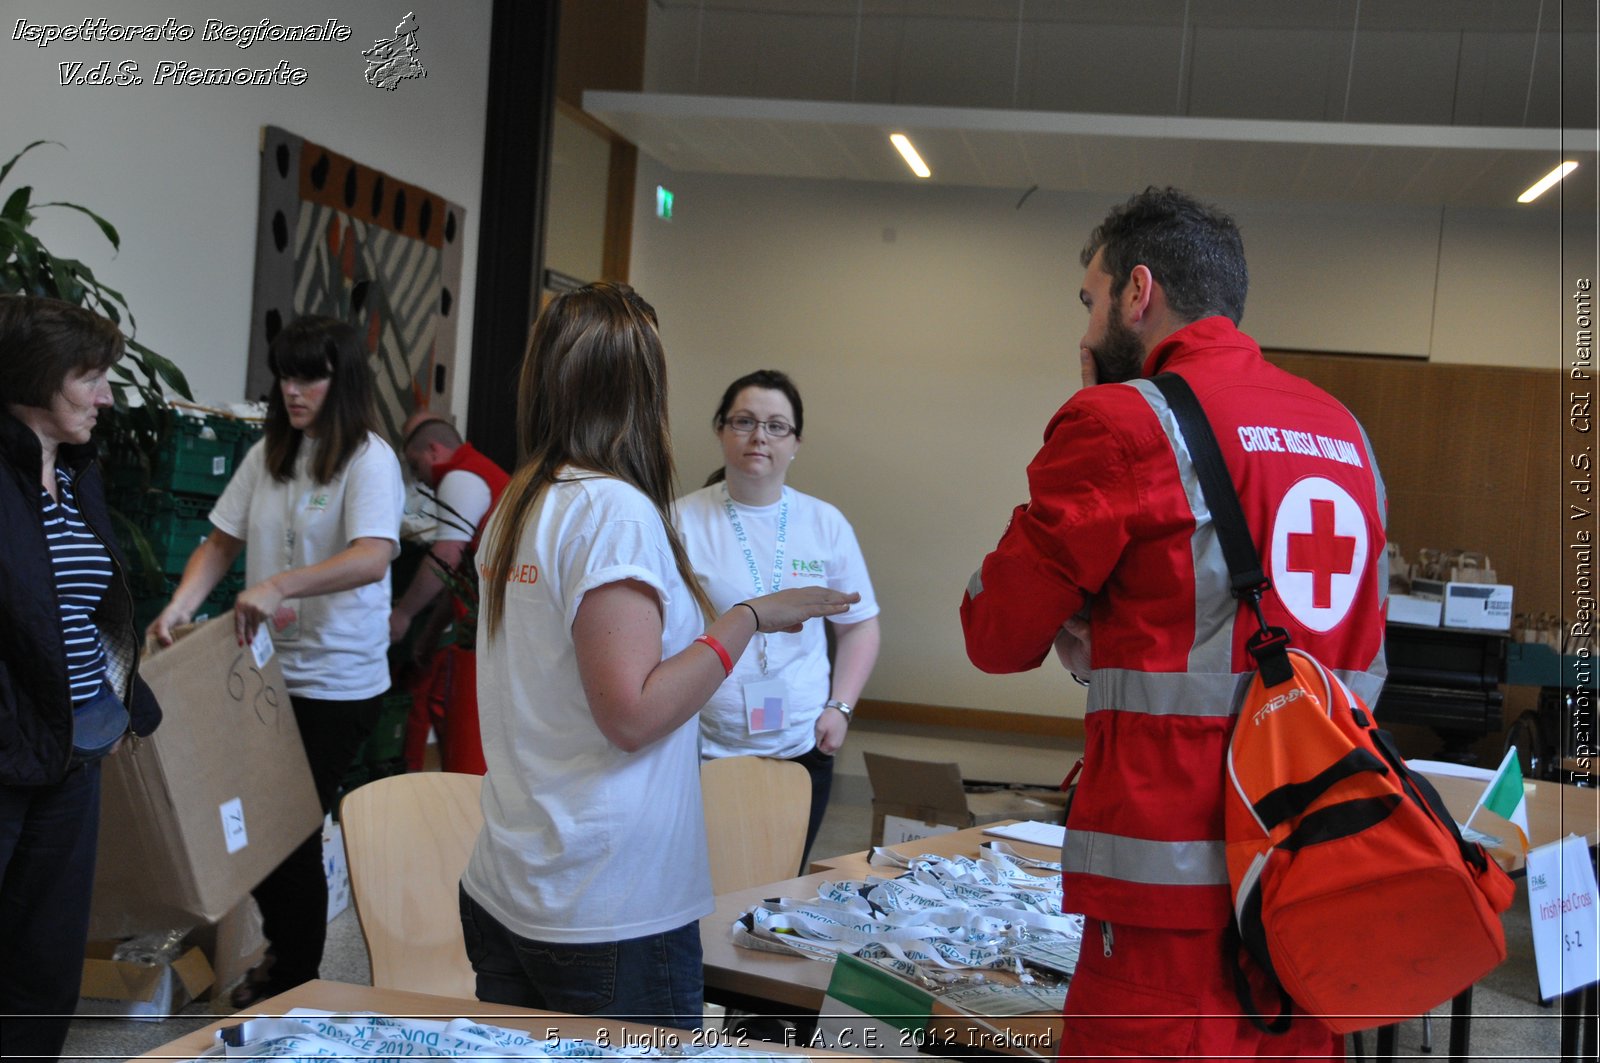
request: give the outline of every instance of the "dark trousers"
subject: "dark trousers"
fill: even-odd
[[[698,921],[658,934],[625,940],[590,943],[548,943],[522,937],[509,931],[461,888],[459,900],[465,946],[476,975],[476,993],[481,1002],[618,1018],[628,1021],[693,1030],[703,1027],[703,958]]]
[[[262,915],[264,934],[269,943],[268,993],[276,994],[317,977],[325,944],[328,900],[320,826],[252,891]],[[290,697],[323,813],[331,810],[335,796],[358,751],[375,726],[382,702],[376,697],[351,702]]]
[[[7,1057],[58,1058],[77,1002],[87,939],[100,809],[100,762],[96,761],[76,767],[58,784],[32,787],[0,786],[0,1015],[0,1053]]]
[[[834,767],[834,756],[822,753],[814,746],[809,752],[790,760],[805,767],[811,779],[812,791],[806,839],[801,864],[797,874],[804,875],[809,861],[809,855],[829,803]]]

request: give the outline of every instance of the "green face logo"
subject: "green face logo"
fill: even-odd
[[[330,496],[325,492],[323,493],[313,494],[308,501],[308,510],[313,511],[322,511],[327,509],[330,501]]]
[[[823,577],[825,573],[824,563],[819,560],[808,561],[797,559],[792,559],[791,564],[792,575],[803,576]]]

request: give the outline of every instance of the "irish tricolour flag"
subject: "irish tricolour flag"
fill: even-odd
[[[1480,808],[1485,808],[1510,822],[1518,829],[1524,853],[1529,849],[1527,805],[1522,773],[1516,755],[1517,749],[1513,746],[1508,748],[1499,767],[1468,818],[1468,823]]]

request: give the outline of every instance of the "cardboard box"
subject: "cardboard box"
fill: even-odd
[[[872,846],[890,845],[1005,819],[1043,819],[1059,823],[1065,797],[1054,791],[1033,792],[1008,788],[975,794],[966,791],[959,764],[908,760],[865,751],[863,756],[873,793]]]
[[[186,944],[200,948],[210,963],[214,977],[210,995],[214,1012],[228,1014],[235,1011],[227,1001],[227,992],[244,979],[249,970],[264,958],[266,943],[260,913],[253,899],[248,896],[220,921],[195,928],[185,939]]]
[[[1513,589],[1510,585],[1427,580],[1414,580],[1412,589],[1415,596],[1440,601],[1442,606],[1441,626],[1449,628],[1509,631],[1511,626]]]
[[[214,983],[213,972],[202,950],[191,946],[170,963],[150,965],[112,959],[118,941],[93,941],[88,945],[76,1014],[99,1016],[116,1016],[143,1021],[159,1021],[177,1012]]]
[[[323,817],[278,661],[236,644],[231,614],[201,625],[170,648],[145,656],[141,670],[166,713],[160,729],[105,760],[102,778],[102,814],[91,917],[92,938],[123,938],[146,932],[216,922],[226,917],[285,856],[316,831]]]
[[[1389,598],[1387,619],[1391,622],[1437,627],[1441,623],[1443,605],[1442,600],[1411,595],[1392,594]]]

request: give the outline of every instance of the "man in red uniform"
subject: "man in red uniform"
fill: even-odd
[[[1081,301],[1090,317],[1079,351],[1085,385],[1051,418],[1042,448],[1028,468],[1030,495],[970,583],[960,611],[970,660],[987,672],[1035,669],[1054,647],[1076,678],[1087,683],[1086,751],[1063,852],[1065,908],[1086,915],[1085,941],[1064,1009],[1063,1057],[1343,1056],[1338,1038],[1313,1018],[1297,1017],[1284,1035],[1264,1034],[1239,1012],[1232,975],[1237,956],[1223,847],[1223,787],[1226,743],[1251,665],[1244,645],[1256,622],[1230,595],[1228,571],[1187,450],[1152,375],[1176,372],[1194,389],[1216,434],[1273,589],[1265,599],[1266,616],[1373,702],[1382,684],[1386,573],[1383,488],[1365,434],[1353,416],[1328,393],[1265,362],[1256,343],[1239,331],[1248,281],[1241,238],[1232,219],[1172,189],[1150,189],[1112,211],[1084,248]]]
[[[407,732],[405,755],[410,770],[421,768],[429,727],[437,730],[443,770],[483,774],[485,770],[477,719],[475,649],[461,629],[468,616],[475,616],[475,600],[470,606],[454,593],[444,593],[447,573],[476,582],[475,573],[461,562],[475,555],[483,529],[509,477],[500,467],[463,440],[452,424],[440,414],[419,410],[403,426],[403,457],[416,480],[431,490],[436,523],[429,554],[390,613],[390,642],[402,639],[419,613],[432,609],[430,620],[417,635],[424,652],[432,649],[446,626],[453,621],[458,630],[449,644],[433,652],[414,690],[415,703]]]

